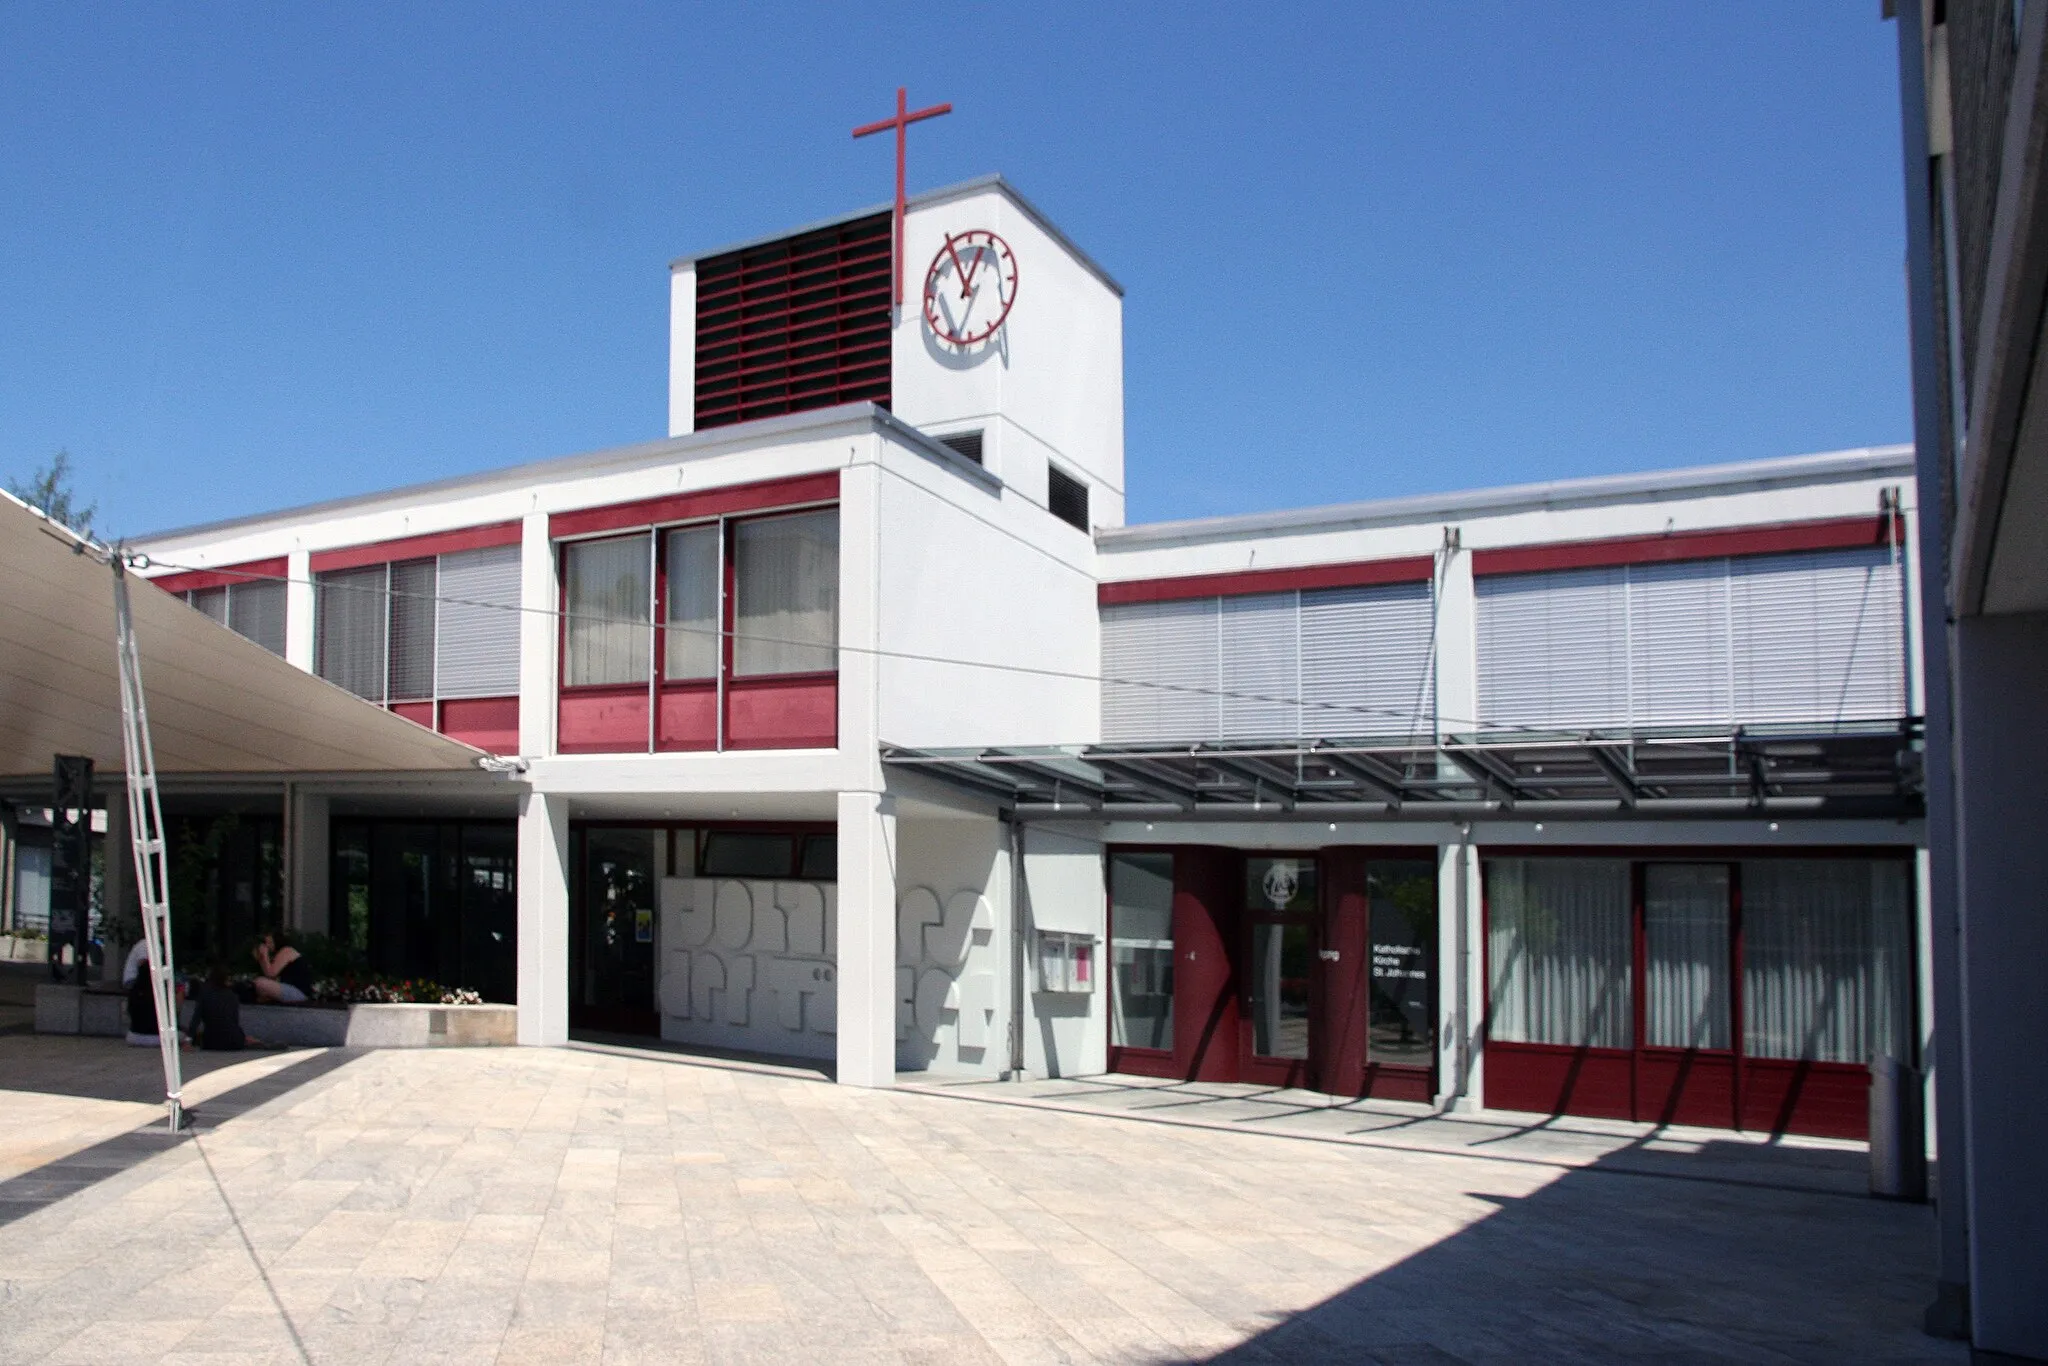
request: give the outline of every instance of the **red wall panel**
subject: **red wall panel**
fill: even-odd
[[[432,701],[396,702],[389,707],[394,713],[425,728],[433,729],[435,720],[434,713],[435,705]]]
[[[1889,530],[1884,516],[1864,516],[1741,527],[1695,530],[1656,535],[1482,549],[1473,551],[1473,573],[1481,575],[1701,559],[1825,549],[1887,545],[1889,534],[1904,542],[1903,520],[1895,520]]]
[[[1101,583],[1098,587],[1099,605],[1182,600],[1215,596],[1233,596],[1282,591],[1428,581],[1433,575],[1434,561],[1431,555],[1313,566],[1240,571],[1169,578]]]
[[[147,581],[164,590],[173,594],[253,581],[260,578],[282,578],[288,574],[288,559],[283,556],[222,567],[217,570],[197,570],[154,576]]]
[[[563,753],[643,753],[648,750],[649,700],[646,686],[636,685],[626,688],[590,689],[564,693],[560,698],[558,725],[558,749]]]
[[[1483,1104],[1488,1108],[1551,1114],[1572,1114],[1621,1119],[1633,1119],[1631,1060],[1629,1052],[1539,1044],[1489,1042],[1485,1049]]]
[[[507,521],[314,552],[309,556],[312,571],[319,572],[416,559],[464,550],[519,544],[522,538],[522,522]]]
[[[1647,1122],[1721,1128],[1735,1128],[1735,1061],[1732,1054],[1683,1052],[1674,1050],[1646,1049],[1641,1054],[1637,1079],[1636,1119]]]
[[[702,683],[668,684],[661,688],[657,721],[657,747],[662,750],[711,750],[717,745],[717,690],[715,682],[707,681]]]
[[[441,703],[441,728],[448,736],[496,754],[517,754],[519,750],[519,698],[515,696],[501,697],[449,699]]]
[[[1744,1062],[1742,1128],[1758,1132],[1790,1132],[1861,1140],[1868,1138],[1868,1104],[1869,1078],[1867,1068],[1846,1064],[1751,1058]]]
[[[837,674],[748,680],[735,678],[727,684],[725,740],[727,748],[829,748],[837,745]]]
[[[735,485],[553,514],[550,518],[550,535],[557,539],[732,514],[837,500],[840,476],[833,470],[814,474]]]

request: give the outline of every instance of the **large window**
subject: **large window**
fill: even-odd
[[[569,686],[634,684],[648,681],[651,658],[650,597],[652,580],[651,537],[643,534],[569,544],[565,552],[566,651],[564,681]]]
[[[666,578],[666,646],[665,677],[671,680],[715,679],[719,670],[720,642],[719,609],[722,598],[722,557],[717,524],[676,529],[667,533]]]
[[[1168,852],[1129,852],[1110,855],[1110,971],[1111,1041],[1115,1046],[1165,1050],[1173,1048],[1173,856]]]
[[[1913,1059],[1911,985],[1912,976],[1910,866],[1902,860],[1833,859],[1751,860],[1742,864],[1745,1049],[1752,1056],[1863,1064],[1874,1054]]]
[[[1640,919],[1631,910],[1631,863],[1620,859],[1502,858],[1487,860],[1491,1040],[1620,1049],[1634,1048],[1635,995],[1640,992],[1643,1048],[1739,1052],[1751,1058],[1862,1064],[1878,1053],[1913,1060],[1910,866],[1905,860],[1872,858],[1761,858],[1740,861],[1648,861],[1640,864]],[[1740,1038],[1734,984],[1741,981]]]
[[[838,523],[836,509],[739,522],[733,530],[736,592],[734,674],[744,676],[822,672],[835,669],[838,628]]]
[[[1622,1048],[1632,1044],[1630,869],[1626,861],[1597,859],[1496,859],[1487,866],[1490,1038],[1502,1041]]]

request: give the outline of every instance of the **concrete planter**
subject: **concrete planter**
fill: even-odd
[[[508,1046],[516,1043],[516,1008],[510,1005],[358,1004],[343,1008],[314,1005],[287,1006],[273,1005],[245,1006],[241,1012],[244,1031],[264,1041],[307,1046],[387,1047]]]
[[[47,957],[47,941],[39,937],[0,935],[0,961],[44,961]]]
[[[248,1005],[240,1011],[244,1031],[265,1043],[317,1047],[402,1048],[465,1046],[509,1046],[517,1043],[516,1008],[510,1005],[359,1004],[347,1006],[309,1005]],[[38,984],[36,999],[36,1032],[120,1037],[126,1034],[125,992],[50,983]],[[193,1006],[185,1001],[180,1016],[189,1024]]]

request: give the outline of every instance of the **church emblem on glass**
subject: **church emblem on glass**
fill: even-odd
[[[990,339],[1005,321],[1015,301],[1018,275],[1014,255],[1006,241],[986,230],[971,230],[958,234],[949,234],[927,272],[923,293],[923,311],[926,322],[940,340],[959,347],[975,346]]]

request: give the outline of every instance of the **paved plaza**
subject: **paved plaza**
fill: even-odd
[[[1336,1107],[1302,1095],[1107,1080],[1009,1085],[925,1080],[891,1093],[838,1088],[804,1072],[629,1049],[325,1051],[253,1055],[195,1079],[201,1128],[185,1143],[142,1132],[156,1055],[109,1041],[31,1036],[12,1029],[0,1045],[0,1362],[642,1362],[1531,1361],[1963,1361],[1964,1353],[1916,1331],[1930,1281],[1930,1214],[1857,1196],[1862,1155],[1846,1144],[1772,1146],[1698,1132],[1652,1136],[1636,1126],[1441,1119],[1392,1106]]]

